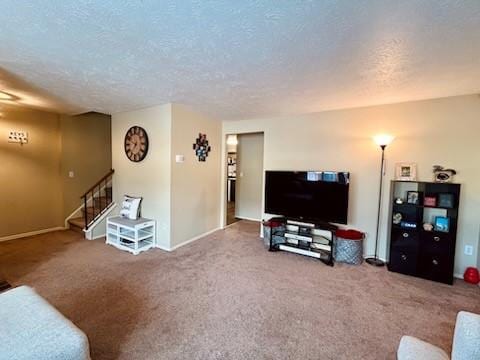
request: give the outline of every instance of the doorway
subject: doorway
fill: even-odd
[[[226,202],[226,225],[230,225],[242,219],[249,220],[260,221],[262,216],[263,189],[264,171],[263,166],[264,148],[264,138],[263,133],[249,133],[247,134],[233,134],[227,135],[226,143],[227,145],[227,182],[226,187],[227,191]]]

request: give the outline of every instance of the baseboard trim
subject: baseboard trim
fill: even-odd
[[[171,252],[172,250],[168,247],[163,246],[159,245],[156,245],[155,247],[164,251]]]
[[[211,230],[201,234],[172,247],[167,247],[159,245],[156,245],[156,247],[162,250],[166,251],[171,252],[181,247],[191,243],[202,238],[207,236],[217,231],[222,230],[222,227],[218,227]]]
[[[3,237],[0,237],[0,242],[5,241],[7,241],[22,238],[47,233],[62,230],[67,230],[67,228],[65,227],[53,227],[55,228],[50,228],[33,231],[29,232],[11,235]]]
[[[90,239],[85,239],[91,241],[99,239],[103,237],[106,237],[106,233],[100,235],[98,235]]]
[[[249,217],[235,216],[235,218],[243,220],[245,220],[257,222],[261,222],[261,219],[251,218]]]

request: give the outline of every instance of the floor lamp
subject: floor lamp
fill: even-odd
[[[378,247],[379,229],[381,209],[382,192],[384,171],[384,158],[385,148],[393,141],[394,137],[390,135],[378,135],[374,137],[375,143],[380,147],[382,151],[380,173],[380,181],[378,201],[377,219],[376,230],[375,249],[375,253],[373,257],[368,257],[365,261],[369,264],[375,266],[385,266],[385,262],[378,258]]]

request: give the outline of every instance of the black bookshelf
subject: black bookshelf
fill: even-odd
[[[388,270],[449,284],[453,284],[453,275],[458,217],[458,211],[460,195],[460,184],[446,183],[422,182],[391,181],[390,232],[390,249]],[[424,223],[430,223],[435,227],[430,231],[424,230]],[[410,202],[418,198],[418,203],[408,203],[408,195],[410,191]],[[396,202],[398,198],[403,199],[403,203]],[[424,200],[430,201],[427,205]],[[434,205],[431,200],[435,199]]]

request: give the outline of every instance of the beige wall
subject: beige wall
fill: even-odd
[[[66,216],[81,203],[79,195],[98,180],[100,169],[109,169],[111,165],[110,140],[110,117],[98,114],[72,117],[15,106],[2,106],[2,115],[0,122],[0,195],[4,204],[0,209],[0,238],[10,237],[20,234],[54,228],[63,227]],[[26,130],[30,138],[28,144],[7,143],[7,138],[9,130]],[[68,178],[67,168],[75,171],[75,179]],[[93,152],[86,151],[86,148],[92,148]]]
[[[65,218],[81,205],[81,201],[80,197],[94,184],[102,178],[112,167],[111,144],[111,117],[108,115],[92,112],[75,116],[61,116],[61,122],[62,144],[61,167],[61,175],[64,189],[63,206],[63,217]],[[69,174],[70,170],[74,172],[74,177],[70,179]]]
[[[235,207],[235,217],[260,221],[263,213],[262,201],[263,197],[263,184],[264,180],[263,161],[263,146],[264,138],[263,133],[254,133],[252,134],[244,134],[236,136],[238,140],[237,153],[237,173],[236,184]]]
[[[0,197],[2,201],[0,208],[0,237],[13,235],[62,226],[62,185],[60,173],[60,159],[61,137],[59,117],[57,114],[15,107],[2,106],[3,116],[0,120]],[[28,144],[8,143],[7,139],[9,130],[23,130],[28,132],[29,140]]]
[[[157,223],[157,241],[160,246],[168,249],[170,245],[170,164],[171,144],[171,104],[112,115],[112,164],[115,171],[113,185],[114,200],[120,207],[124,194],[143,197],[142,206],[142,217],[155,219]],[[128,129],[135,125],[143,127],[147,132],[149,139],[149,148],[148,153],[143,161],[136,163],[131,161],[126,157],[124,149],[124,138]]]
[[[112,143],[113,165],[115,170],[114,183],[114,198],[120,204],[124,194],[143,196],[142,216],[155,219],[157,223],[157,241],[160,248],[171,250],[189,240],[219,227],[220,210],[219,205],[220,169],[221,123],[198,114],[179,104],[168,104],[130,112],[115,114],[112,118]],[[145,159],[138,163],[133,163],[125,156],[123,144],[125,134],[129,127],[135,125],[143,126],[148,133],[150,144],[149,151]],[[212,151],[206,162],[199,162],[195,156],[192,146],[199,132],[206,133],[212,147]],[[175,163],[175,155],[185,155],[184,163]]]
[[[200,235],[219,228],[220,209],[219,207],[220,197],[221,163],[221,122],[203,116],[179,104],[172,104],[172,145],[171,160],[172,164],[171,177],[171,191],[172,195],[171,210],[171,244],[172,248]],[[212,149],[205,162],[199,162],[192,147],[199,133],[205,133]],[[175,155],[184,155],[186,160],[182,163],[175,163]]]
[[[371,139],[373,135],[386,132],[396,136],[395,140],[386,150],[386,183],[384,193],[389,194],[389,182],[394,176],[395,162],[416,162],[418,166],[418,180],[432,181],[432,165],[439,164],[457,169],[456,182],[461,183],[462,187],[455,269],[457,275],[461,274],[466,266],[477,266],[479,238],[480,182],[480,167],[477,162],[480,155],[480,143],[477,138],[480,131],[480,98],[476,95],[431,100],[326,112],[301,116],[233,121],[224,122],[223,134],[265,131],[264,165],[266,170],[345,170],[351,172],[349,219],[350,226],[367,232],[366,253],[373,253],[376,216],[380,151]],[[385,196],[383,204],[380,239],[380,257],[385,258],[387,254],[386,247],[389,199]],[[464,255],[463,251],[466,244],[474,245],[474,256]]]

